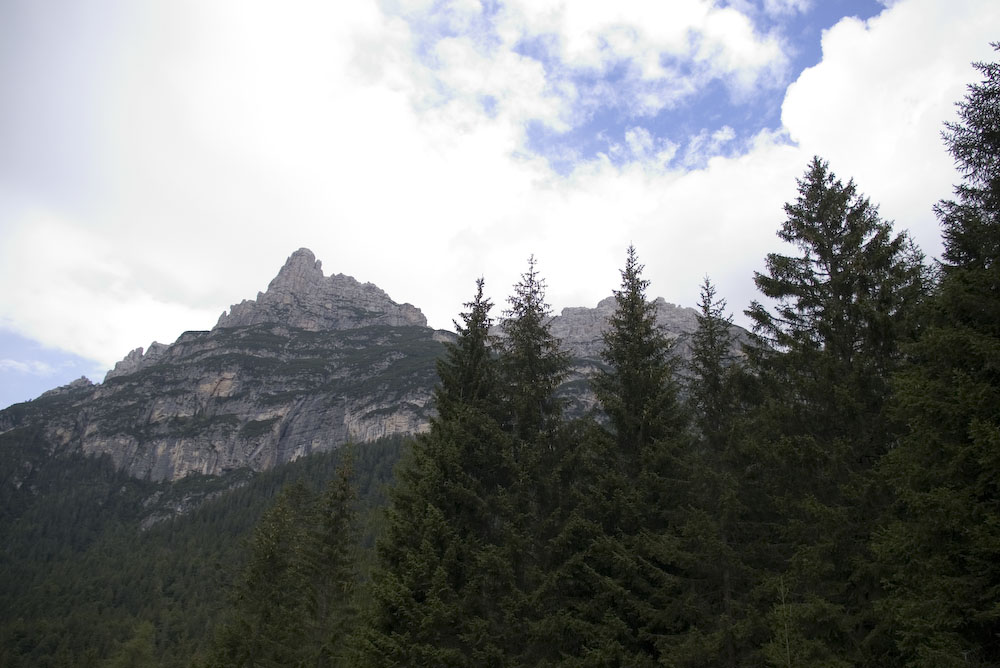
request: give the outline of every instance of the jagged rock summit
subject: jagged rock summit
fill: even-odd
[[[215,475],[234,469],[263,470],[308,454],[334,449],[349,441],[362,442],[398,434],[411,434],[427,429],[437,356],[442,352],[441,336],[428,327],[422,313],[410,304],[396,304],[378,287],[341,274],[327,278],[312,252],[302,248],[291,255],[263,294],[231,307],[211,331],[188,331],[170,345],[157,343],[131,351],[97,386],[81,380],[0,412],[0,436],[13,441],[36,433],[50,453],[77,451],[111,457],[116,466],[134,476],[173,481],[193,473]]]
[[[339,274],[327,277],[312,252],[304,248],[292,253],[264,293],[230,307],[211,331],[188,331],[170,345],[157,343],[131,351],[98,385],[82,379],[32,400],[0,411],[0,443],[37,443],[53,454],[69,452],[109,456],[117,467],[134,476],[173,481],[193,473],[216,475],[234,469],[264,470],[312,453],[389,436],[418,433],[429,428],[437,360],[452,334],[431,330],[419,308],[397,303],[376,286]],[[572,372],[560,391],[574,413],[586,412],[596,404],[587,378],[601,366],[602,333],[617,304],[612,296],[592,308],[566,308],[551,321],[552,331],[573,357]],[[657,299],[657,321],[676,342],[675,353],[687,357],[690,335],[697,327],[697,312]]]
[[[341,274],[324,277],[322,264],[309,249],[301,248],[291,255],[264,293],[258,293],[256,300],[245,300],[221,315],[217,323],[216,328],[242,327],[266,323],[280,323],[308,331],[320,331],[328,329],[342,330],[374,325],[405,326],[427,326],[426,318],[419,309],[409,304],[398,304],[390,299],[384,291],[370,283],[360,283],[352,277]]]

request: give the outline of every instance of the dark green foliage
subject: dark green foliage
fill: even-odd
[[[940,281],[927,308],[921,336],[907,351],[907,364],[896,377],[898,415],[910,430],[887,459],[882,470],[894,490],[896,503],[876,546],[885,570],[889,596],[880,608],[897,629],[895,637],[908,666],[991,666],[1000,664],[1000,457],[1000,157],[1000,63],[975,64],[985,79],[969,87],[966,99],[959,104],[959,122],[948,125],[944,138],[964,178],[955,191],[958,200],[941,201],[936,210],[944,230],[945,251],[940,266]]]
[[[533,654],[528,657],[528,665],[654,665],[672,655],[675,636],[684,628],[684,603],[678,598],[683,569],[677,538],[677,510],[684,497],[686,475],[680,462],[679,446],[684,422],[679,404],[670,345],[654,321],[654,307],[645,297],[646,286],[633,248],[629,249],[620,290],[616,292],[617,308],[606,334],[604,358],[609,367],[593,381],[609,422],[606,430],[585,422],[568,424],[541,443],[544,475],[538,477],[538,585],[534,593]]]
[[[13,668],[57,665],[96,666],[146,644],[143,623],[152,623],[156,666],[188,666],[194,657],[205,654],[227,599],[226,594],[244,562],[241,544],[281,488],[298,478],[311,490],[320,488],[335,475],[339,452],[313,455],[261,474],[238,470],[221,477],[192,476],[171,484],[136,480],[116,471],[110,460],[80,456],[56,457],[47,454],[41,441],[34,448],[24,434],[10,432],[0,435],[0,469],[4,502],[0,507],[0,665]],[[399,438],[358,446],[355,457],[363,530],[361,545],[371,546],[377,526],[373,509],[384,504],[383,490],[406,442]],[[178,504],[193,507],[187,514],[169,520]]]
[[[732,332],[732,316],[725,313],[726,303],[724,299],[716,299],[716,289],[707,276],[701,286],[698,320],[698,327],[692,337],[692,355],[690,365],[692,380],[689,384],[689,394],[697,429],[711,450],[719,451],[723,447],[718,441],[726,436],[726,425],[733,423],[735,400],[732,377],[737,360],[734,351],[734,336]]]
[[[356,617],[355,591],[358,578],[355,495],[351,482],[350,459],[345,457],[335,478],[321,495],[313,495],[301,480],[284,488],[273,507],[263,516],[255,528],[250,545],[250,557],[235,588],[233,605],[228,621],[220,628],[209,666],[348,666],[350,657],[347,641],[353,631]]]
[[[458,328],[459,336],[439,364],[440,383],[435,394],[439,412],[428,434],[418,437],[408,459],[401,466],[378,548],[378,558],[371,589],[371,604],[361,642],[363,666],[506,666],[524,636],[518,632],[522,607],[518,584],[518,543],[510,528],[514,466],[511,441],[495,419],[499,397],[495,389],[496,363],[489,349],[490,305],[478,281],[476,295]]]
[[[263,516],[255,528],[250,547],[250,558],[237,585],[233,618],[220,629],[215,655],[209,663],[213,666],[272,666],[295,665],[305,660],[299,605],[306,589],[295,573],[296,562],[303,546],[308,518],[308,492],[301,482],[284,490],[273,507]]]
[[[655,318],[656,306],[644,296],[649,282],[641,277],[642,266],[638,264],[634,247],[629,246],[626,265],[622,273],[622,289],[615,292],[616,310],[604,335],[603,361],[608,365],[608,370],[597,375],[593,380],[594,390],[608,419],[619,449],[618,460],[631,462],[629,475],[636,475],[640,452],[654,443],[678,432],[682,424],[677,398],[676,363],[671,353],[671,345],[657,324]]]
[[[463,318],[463,323],[454,322],[458,337],[455,343],[446,347],[445,355],[437,361],[439,383],[435,391],[435,404],[439,420],[447,420],[463,406],[469,406],[488,414],[496,409],[495,403],[499,381],[494,356],[489,345],[489,330],[492,324],[489,314],[493,304],[483,294],[484,281],[481,277],[477,282],[477,292],[473,301],[466,305],[470,310]]]
[[[504,384],[503,394],[508,413],[506,421],[514,435],[527,443],[557,423],[562,414],[562,405],[556,397],[556,389],[564,378],[569,365],[569,359],[549,330],[552,315],[549,305],[545,303],[545,283],[537,274],[535,258],[531,256],[528,268],[514,288],[514,294],[508,298],[509,307],[501,324],[502,336],[499,340],[501,376]]]
[[[134,634],[130,639],[119,646],[108,660],[103,664],[104,668],[152,668],[158,665],[155,656],[155,646],[154,642],[155,630],[151,622],[139,622],[136,626]]]
[[[817,157],[799,182],[799,198],[785,207],[787,217],[778,235],[800,250],[799,256],[767,255],[767,274],[756,274],[755,281],[762,294],[776,302],[773,313],[756,301],[748,311],[761,345],[748,350],[758,377],[761,403],[756,412],[756,435],[752,440],[769,471],[759,482],[759,500],[771,508],[757,510],[778,519],[767,541],[778,548],[769,555],[773,578],[764,583],[774,604],[770,620],[772,640],[763,650],[772,664],[789,655],[817,665],[884,665],[890,652],[872,602],[879,594],[878,578],[866,545],[884,500],[870,472],[895,439],[896,428],[884,410],[889,394],[888,375],[900,361],[899,347],[913,325],[913,310],[922,294],[922,264],[905,234],[892,235],[891,225],[879,218],[876,208],[858,194],[852,180],[843,185]]]
[[[706,276],[701,289],[697,329],[692,338],[692,355],[687,389],[694,430],[690,459],[691,483],[691,506],[686,514],[682,537],[686,550],[692,555],[691,576],[688,582],[688,593],[699,621],[696,631],[689,633],[684,645],[685,657],[678,665],[699,666],[742,666],[754,652],[748,636],[752,613],[749,597],[756,574],[747,563],[752,550],[754,519],[747,504],[745,484],[746,459],[741,428],[744,416],[739,396],[739,381],[742,376],[742,362],[733,352],[732,318],[725,313],[725,300],[717,299],[715,287]]]

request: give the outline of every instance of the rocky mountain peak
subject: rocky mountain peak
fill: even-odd
[[[278,273],[268,286],[268,292],[304,293],[314,291],[324,278],[321,261],[316,259],[312,251],[306,248],[300,248],[290,255]]]
[[[431,331],[418,308],[394,302],[378,287],[341,274],[326,277],[313,252],[303,248],[292,253],[263,293],[230,308],[211,331],[187,331],[170,345],[156,343],[131,351],[97,386],[83,379],[43,395],[45,399],[0,411],[0,434],[36,424],[49,451],[73,451],[110,456],[117,466],[135,476],[156,480],[177,479],[193,473],[214,475],[242,467],[260,470],[351,441],[359,443],[390,435],[417,433],[428,429],[437,374],[435,365],[452,333]],[[597,406],[587,380],[600,367],[604,332],[617,304],[611,295],[592,308],[566,308],[551,320],[551,331],[573,357],[571,372],[561,392],[571,414],[582,414]],[[690,334],[697,329],[697,311],[655,299],[656,320],[667,335],[677,340],[676,353],[683,358],[690,355]],[[738,341],[747,333],[733,327]]]
[[[216,328],[227,328],[270,323],[277,323],[311,331],[352,329],[373,325],[406,326],[426,326],[426,319],[419,309],[409,304],[399,304],[391,300],[385,292],[371,283],[360,283],[352,277],[341,274],[324,277],[321,263],[309,249],[301,248],[290,255],[264,293],[258,293],[256,300],[245,300],[221,315]]]

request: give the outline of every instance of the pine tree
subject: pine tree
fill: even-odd
[[[542,614],[535,627],[537,636],[550,638],[538,665],[609,665],[652,666],[669,655],[674,638],[683,628],[684,602],[677,599],[679,562],[674,527],[684,474],[678,467],[677,437],[683,428],[683,414],[679,407],[670,344],[655,322],[655,306],[644,297],[647,285],[633,247],[629,249],[622,277],[622,289],[615,292],[617,307],[606,333],[604,355],[608,369],[594,379],[594,388],[606,411],[607,430],[580,424],[575,434],[562,445],[566,464],[554,470],[574,470],[572,484],[578,495],[564,494],[555,508],[559,522],[551,526],[549,540],[542,551],[548,558],[536,599]]]
[[[218,633],[214,653],[208,665],[224,667],[295,665],[305,659],[304,632],[301,620],[301,603],[306,593],[304,585],[297,573],[297,560],[305,538],[305,528],[311,499],[308,491],[300,481],[283,489],[275,504],[261,519],[254,531],[250,547],[250,556],[235,590],[235,598],[231,616]]]
[[[690,369],[693,381],[688,386],[696,428],[711,450],[718,451],[723,448],[719,441],[725,437],[725,425],[733,410],[734,397],[730,379],[733,366],[736,362],[735,339],[732,329],[732,316],[725,314],[726,300],[716,298],[716,289],[707,276],[701,287],[697,328],[692,337]]]
[[[349,642],[357,623],[358,613],[357,590],[359,557],[357,553],[359,542],[356,507],[357,493],[353,481],[352,452],[344,449],[336,474],[316,501],[297,561],[297,575],[305,586],[299,605],[308,665],[320,668],[351,665]]]
[[[235,587],[233,604],[228,618],[219,630],[209,665],[222,667],[307,665],[321,668],[352,665],[348,644],[356,622],[355,585],[358,581],[356,511],[350,458],[343,456],[335,478],[329,482],[322,496],[313,494],[300,479],[282,489],[274,505],[262,516],[253,533],[248,560]]]
[[[508,299],[509,307],[501,324],[502,336],[499,340],[500,364],[508,413],[507,418],[511,432],[523,442],[530,443],[540,434],[557,425],[562,413],[562,404],[556,396],[556,389],[565,377],[569,362],[567,354],[561,350],[559,341],[551,334],[550,327],[552,316],[549,305],[545,301],[545,282],[538,275],[535,258],[530,256],[528,269],[514,287],[514,294]]]
[[[569,357],[550,330],[552,315],[545,298],[545,283],[539,276],[533,255],[526,270],[512,291],[497,340],[501,383],[503,424],[512,442],[512,477],[509,533],[518,559],[513,565],[514,585],[523,598],[525,629],[522,645],[511,658],[515,665],[535,665],[551,656],[557,643],[547,625],[549,606],[553,604],[548,587],[553,581],[553,573],[569,546],[558,547],[552,542],[557,540],[575,509],[579,489],[573,486],[578,481],[584,486],[585,472],[577,467],[585,458],[577,430],[563,420],[563,405],[555,392],[569,369]]]
[[[907,666],[1000,666],[1000,454],[1000,110],[1000,62],[974,64],[985,78],[972,86],[959,106],[959,122],[946,124],[945,141],[964,179],[955,190],[956,200],[941,201],[935,210],[943,227],[945,250],[938,268],[940,280],[929,303],[919,340],[907,350],[908,363],[896,377],[899,417],[910,428],[898,447],[886,459],[883,470],[896,495],[891,518],[875,544],[885,568],[889,595],[880,608],[896,627],[895,637]]]
[[[490,302],[483,295],[479,280],[476,297],[458,325],[458,341],[449,345],[439,367],[440,383],[435,393],[438,415],[432,419],[430,432],[417,438],[409,459],[401,467],[386,518],[386,529],[378,544],[378,556],[371,594],[372,602],[361,638],[361,666],[504,666],[523,643],[523,607],[516,575],[519,567],[518,537],[510,532],[513,474],[510,440],[495,419],[499,397],[495,392],[496,364],[489,348]]]
[[[749,351],[765,395],[758,415],[760,456],[769,473],[758,482],[777,522],[769,542],[780,549],[774,553],[772,640],[764,652],[774,664],[792,655],[805,662],[828,665],[879,665],[887,648],[871,603],[878,594],[878,577],[866,548],[873,522],[884,502],[871,477],[872,467],[893,443],[896,428],[885,412],[890,373],[900,361],[899,345],[913,325],[912,311],[922,295],[922,267],[919,255],[905,234],[893,235],[891,224],[882,220],[869,200],[859,195],[853,181],[844,184],[816,157],[798,184],[799,198],[785,206],[786,217],[778,236],[800,249],[800,256],[767,255],[767,273],[754,275],[758,290],[776,303],[774,314],[755,301],[747,312],[760,345]],[[778,583],[786,594],[779,608]]]
[[[746,634],[746,597],[754,579],[743,559],[745,544],[752,528],[742,492],[742,473],[746,463],[742,455],[740,427],[741,409],[737,394],[737,382],[741,369],[741,361],[734,352],[736,343],[732,328],[732,317],[725,313],[726,301],[716,298],[716,288],[707,277],[701,288],[697,329],[692,337],[688,399],[695,432],[691,455],[692,503],[684,533],[687,550],[692,553],[695,566],[691,580],[694,597],[700,602],[701,622],[698,632],[690,634],[684,665],[731,666],[741,665],[748,654]]]
[[[594,389],[608,418],[620,452],[619,459],[627,463],[630,475],[637,475],[642,451],[662,439],[678,432],[683,422],[677,398],[676,364],[671,352],[671,344],[656,322],[656,306],[644,296],[649,282],[641,277],[643,266],[639,264],[634,247],[629,246],[620,290],[615,291],[616,309],[603,336],[604,348],[601,355],[609,369],[594,378]]]
[[[446,348],[445,356],[437,364],[439,384],[435,391],[435,405],[439,420],[448,420],[461,406],[470,406],[489,414],[497,410],[495,403],[498,390],[498,376],[496,360],[490,344],[490,330],[492,323],[489,313],[493,304],[483,295],[484,281],[481,277],[476,283],[477,290],[473,301],[465,305],[471,310],[463,316],[463,324],[454,323],[458,335],[457,340]]]

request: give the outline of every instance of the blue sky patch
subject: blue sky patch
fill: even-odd
[[[0,329],[0,348],[4,356],[0,360],[0,409],[37,397],[45,391],[71,382],[85,375],[93,381],[103,380],[104,370],[99,363],[59,350],[44,347],[39,343],[7,330]]]
[[[750,90],[736,86],[730,73],[709,70],[710,64],[693,56],[661,55],[660,64],[669,75],[657,78],[643,77],[639,66],[626,57],[617,57],[605,40],[600,50],[608,57],[595,67],[575,67],[560,60],[559,35],[546,32],[524,34],[513,44],[512,51],[541,64],[553,95],[569,84],[574,92],[572,99],[566,99],[562,120],[571,127],[552,127],[546,119],[524,119],[525,151],[546,158],[554,170],[564,175],[572,171],[575,165],[604,156],[617,164],[650,157],[627,150],[630,133],[641,127],[652,141],[651,152],[674,145],[673,166],[697,167],[714,155],[728,155],[749,143],[762,130],[780,130],[782,90],[805,69],[820,62],[822,32],[848,15],[867,20],[885,9],[877,0],[813,0],[803,12],[792,3],[734,0],[717,6],[736,8],[751,19],[758,38],[777,37],[788,65],[779,81],[772,72],[762,71]],[[433,70],[438,66],[433,57],[434,45],[448,37],[469,37],[486,52],[500,44],[495,21],[503,6],[499,1],[483,2],[480,13],[461,13],[441,1],[428,11],[406,17],[418,38],[417,56]],[[498,99],[488,94],[479,97],[483,113],[493,119],[498,115]],[[705,143],[705,136],[729,137],[728,141]],[[446,88],[442,88],[442,101],[451,98]],[[691,35],[693,46],[700,37]]]

